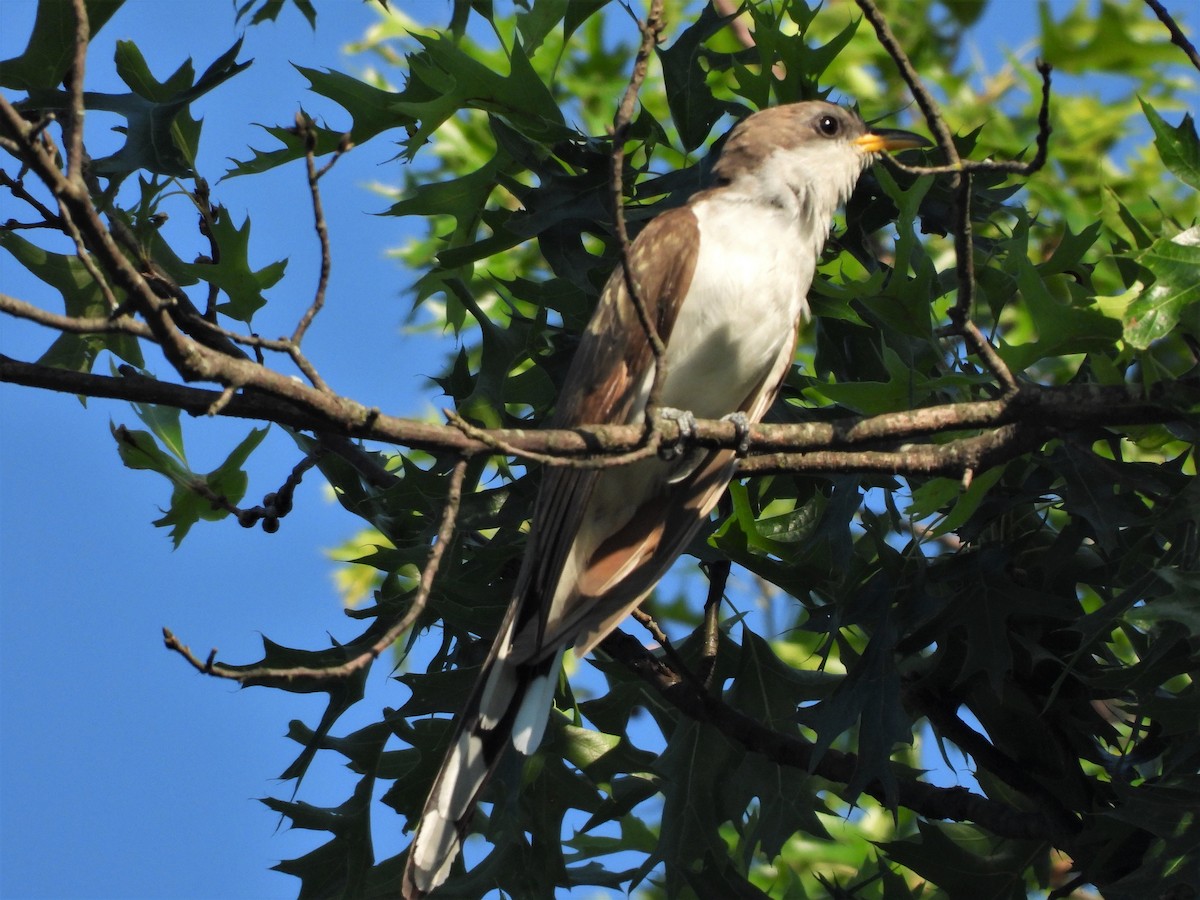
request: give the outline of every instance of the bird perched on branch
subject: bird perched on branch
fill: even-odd
[[[792,363],[799,321],[808,313],[806,296],[835,211],[879,153],[928,143],[908,132],[871,130],[856,113],[826,102],[810,101],[770,108],[751,115],[732,130],[712,170],[713,185],[649,222],[630,247],[629,266],[635,290],[666,349],[658,362],[620,266],[611,274],[564,384],[552,425],[558,429],[582,424],[635,423],[643,420],[658,364],[666,367],[657,402],[685,418],[733,417],[743,427],[764,417]],[[547,467],[537,500],[525,557],[510,607],[466,706],[458,718],[447,754],[431,789],[408,856],[403,886],[405,898],[420,898],[445,881],[485,783],[509,744],[525,755],[537,749],[546,728],[563,651],[571,646],[580,657],[593,649],[648,595],[711,511],[735,472],[735,451],[694,448],[671,459],[653,457],[605,469]]]

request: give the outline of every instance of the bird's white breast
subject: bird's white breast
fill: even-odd
[[[716,418],[736,410],[768,372],[786,343],[791,344],[797,324],[807,308],[806,298],[815,262],[812,248],[798,233],[796,220],[784,210],[774,207],[716,196],[701,200],[692,207],[699,226],[700,249],[693,278],[667,345],[668,372],[661,404],[693,412],[699,418]]]

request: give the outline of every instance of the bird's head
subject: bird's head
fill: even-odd
[[[712,171],[717,184],[772,204],[799,202],[801,215],[825,223],[848,197],[861,173],[883,152],[926,146],[930,142],[911,132],[869,128],[856,112],[824,101],[807,101],[765,109],[746,118],[732,130]]]

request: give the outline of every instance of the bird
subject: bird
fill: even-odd
[[[639,423],[645,416],[658,364],[665,366],[659,403],[682,420],[732,418],[741,429],[765,416],[791,366],[800,322],[808,315],[807,294],[837,208],[847,200],[861,174],[881,153],[926,145],[925,139],[906,131],[870,129],[856,112],[825,101],[807,101],[766,108],[746,117],[730,131],[711,170],[711,185],[649,221],[629,247],[628,262],[635,289],[664,346],[657,362],[619,264],[608,279],[561,388],[551,427]],[[406,900],[424,897],[446,881],[479,797],[507,746],[527,756],[535,751],[545,733],[565,649],[584,657],[645,599],[711,512],[736,470],[737,450],[693,448],[607,468],[545,467],[534,508],[526,550],[510,605],[468,701],[456,720],[448,749],[430,791],[408,852],[402,887]]]

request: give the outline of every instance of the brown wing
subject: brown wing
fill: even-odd
[[[730,451],[706,453],[682,466],[653,458],[596,472],[556,468],[546,476],[527,560],[526,595],[538,605],[522,609],[515,633],[523,645],[520,657],[532,658],[571,641],[580,656],[589,651],[641,602],[675,560],[722,494],[735,468],[735,457]],[[652,359],[647,343],[629,338],[641,333],[619,271],[613,274],[568,381],[560,423],[629,421],[641,415]],[[693,247],[695,235],[669,222],[661,234],[648,227],[634,247],[635,272],[648,258],[679,259],[668,254],[686,253],[686,281],[682,281],[683,267],[667,266],[667,277],[642,286],[648,309],[667,341],[694,269]],[[795,336],[781,347],[764,377],[737,406],[752,421],[760,420],[773,401],[793,359]],[[607,371],[608,378],[593,379],[594,373]],[[695,230],[695,220],[688,213],[687,226]]]
[[[664,484],[660,493],[635,512],[628,527],[610,535],[577,585],[580,594],[571,605],[579,614],[579,622],[572,627],[576,655],[586,655],[642,602],[682,551],[723,494],[736,467],[735,454],[730,450],[708,452],[683,481]],[[786,343],[763,380],[738,407],[753,423],[761,420],[775,398],[794,357],[795,339]]]
[[[583,424],[626,423],[638,420],[644,410],[644,389],[652,375],[653,354],[626,288],[622,271],[618,265],[610,277],[568,373],[552,423],[553,427],[566,428]],[[547,466],[535,508],[532,531],[517,592],[516,634],[523,633],[540,650],[550,612],[549,604],[596,484],[599,471]],[[630,261],[643,303],[663,342],[667,341],[694,273],[699,233],[694,213],[686,206],[656,216],[641,232],[631,247]],[[548,631],[559,632],[552,624]]]

